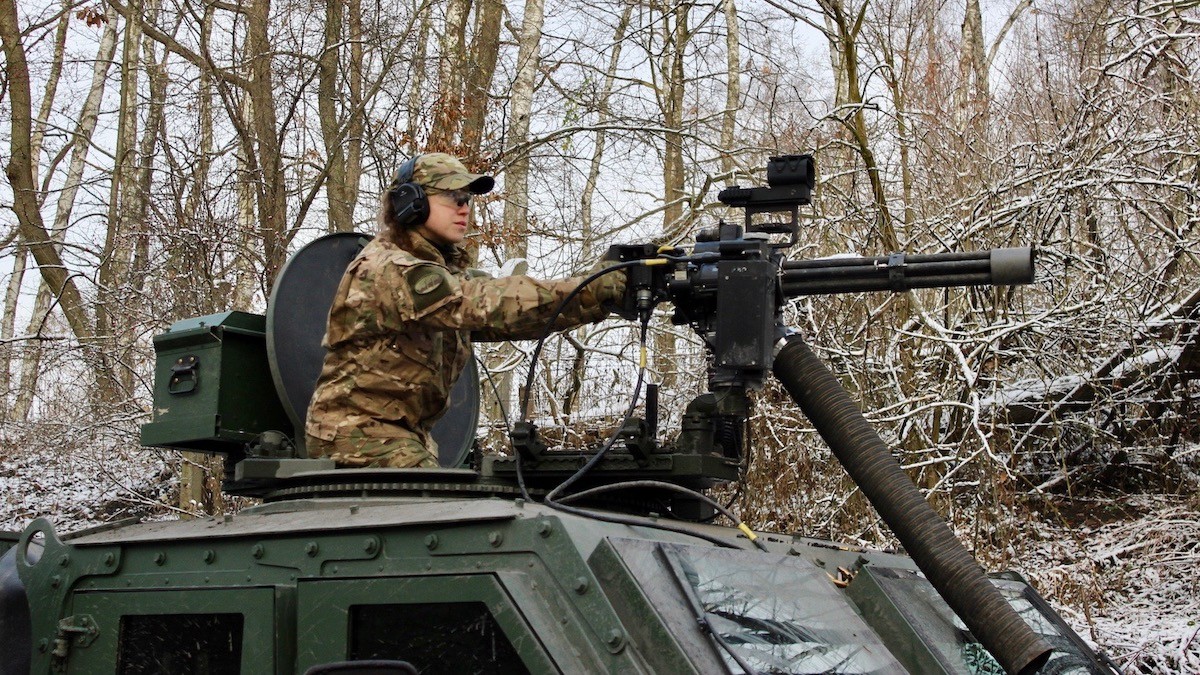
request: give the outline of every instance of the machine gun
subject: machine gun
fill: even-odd
[[[717,196],[722,203],[745,210],[744,225],[724,223],[699,235],[692,251],[648,245],[613,245],[605,257],[628,269],[627,293],[618,312],[625,317],[646,319],[658,304],[670,303],[675,324],[692,326],[708,352],[708,391],[689,404],[679,438],[666,449],[656,442],[657,401],[652,387],[647,394],[647,420],[629,419],[619,433],[627,451],[644,465],[657,452],[738,459],[742,450],[741,432],[750,410],[749,392],[760,388],[772,373],[796,402],[938,592],[1009,673],[1037,672],[1052,650],[1005,601],[946,524],[926,502],[846,391],[796,332],[782,324],[782,309],[791,298],[809,295],[962,286],[1028,284],[1034,280],[1034,256],[1032,248],[1014,248],[972,253],[841,258],[791,261],[784,254],[798,240],[799,208],[810,203],[815,174],[811,155],[771,157],[765,187],[727,188]],[[522,461],[536,466],[547,459],[545,448],[537,439],[536,427],[524,422],[514,429],[513,439]],[[789,214],[789,220],[755,223],[756,215]]]

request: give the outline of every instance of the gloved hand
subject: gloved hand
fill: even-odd
[[[590,283],[587,288],[591,291],[599,303],[611,311],[616,307],[621,306],[626,291],[627,277],[626,270],[622,269],[607,273]],[[604,269],[617,265],[621,261],[601,259],[589,271],[589,276]]]

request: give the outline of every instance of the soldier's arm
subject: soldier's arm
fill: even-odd
[[[583,277],[546,281],[522,275],[516,275],[497,279],[471,279],[463,283],[464,307],[474,306],[485,313],[486,320],[481,328],[473,329],[472,339],[480,341],[535,339],[545,334],[548,323],[565,298],[577,288]],[[566,330],[603,319],[609,314],[589,287],[579,291],[554,319],[553,331]],[[495,312],[489,316],[488,311]]]
[[[524,275],[495,279],[480,277],[461,280],[439,265],[428,263],[399,269],[396,287],[400,310],[399,320],[431,327],[471,331],[477,340],[532,339],[541,335],[553,313],[581,280],[577,278],[544,282]],[[554,330],[563,330],[603,319],[607,313],[590,289],[584,289],[565,307],[554,323]]]

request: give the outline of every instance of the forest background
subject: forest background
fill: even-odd
[[[499,180],[498,190],[476,203],[473,242],[481,267],[495,272],[522,258],[537,277],[580,273],[613,242],[682,242],[725,215],[714,195],[723,186],[761,184],[768,155],[813,152],[821,180],[791,257],[1038,247],[1038,281],[1027,287],[825,297],[794,302],[786,312],[878,426],[918,485],[987,567],[1022,570],[1087,638],[1133,672],[1200,672],[1198,435],[1195,419],[1200,205],[1200,14],[1192,0],[719,0],[374,0],[32,0],[0,3],[4,64],[0,93],[0,139],[7,179],[0,187],[0,294],[0,529],[18,529],[39,514],[76,527],[128,515],[182,517],[237,508],[212,490],[220,464],[204,456],[138,449],[138,427],[150,418],[154,336],[179,319],[234,309],[260,312],[288,253],[328,231],[373,231],[379,197],[401,160],[418,151],[451,151]],[[727,495],[753,527],[887,546],[895,542],[782,391],[769,387],[756,400],[746,486]],[[538,369],[535,415],[573,443],[603,433],[631,396],[635,334],[626,323],[610,321],[552,340]],[[651,378],[662,385],[662,408],[675,414],[704,384],[700,343],[663,315],[653,322]],[[510,410],[532,347],[501,343],[478,348]],[[498,450],[504,423],[493,395],[480,416],[481,443]]]

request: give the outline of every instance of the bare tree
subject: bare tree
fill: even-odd
[[[363,38],[360,0],[333,0],[325,4],[324,47],[318,62],[319,73],[318,104],[320,122],[326,157],[326,195],[328,203],[329,232],[352,231],[355,224],[353,214],[358,195],[358,182],[361,175],[362,149],[364,126]],[[344,101],[345,114],[339,114],[339,101]],[[347,54],[345,68],[341,64],[343,51]],[[344,79],[347,83],[346,87],[341,86]]]
[[[831,26],[828,36],[832,50],[837,54],[837,62],[842,72],[840,77],[844,78],[846,99],[842,110],[837,113],[850,136],[853,144],[859,155],[870,186],[876,216],[875,233],[884,249],[897,250],[900,246],[890,211],[882,169],[877,160],[866,122],[866,105],[863,98],[863,86],[860,80],[859,40],[868,3],[854,7],[837,0],[818,0],[818,5]]]
[[[43,281],[54,296],[74,335],[94,358],[95,328],[73,274],[66,267],[52,236],[46,229],[41,212],[40,190],[34,179],[36,158],[33,154],[34,129],[31,111],[31,96],[28,64],[26,60],[19,20],[15,6],[0,7],[0,35],[3,39],[5,58],[5,74],[8,82],[11,111],[11,156],[5,172],[13,191],[13,208],[16,213],[20,236],[39,266]],[[96,120],[85,113],[90,109],[86,102],[76,141],[77,146],[87,144]],[[93,80],[93,89],[88,101],[98,101],[103,85],[103,74],[97,71]],[[115,390],[115,384],[107,379],[112,374],[102,371],[98,373],[100,390]],[[23,388],[32,396],[35,366],[23,376]],[[15,412],[22,418],[27,411],[28,404],[19,399]],[[101,56],[108,50],[111,59],[111,42],[101,41]],[[103,65],[107,69],[107,59],[98,59],[97,70]],[[35,320],[39,321],[39,308],[34,306]],[[60,213],[66,216],[60,204]],[[46,315],[44,307],[40,316]]]
[[[722,174],[732,177],[735,167],[732,151],[734,147],[738,108],[740,104],[741,53],[736,0],[725,0],[722,4],[724,10],[726,38],[726,90],[725,109],[723,113],[720,140]]]
[[[502,0],[478,0],[475,13],[474,38],[471,44],[464,84],[462,137],[459,146],[463,155],[470,157],[479,155],[487,132],[487,116],[491,99],[490,92],[499,55],[501,21],[505,8]],[[480,157],[481,162],[487,159]]]
[[[34,126],[30,143],[30,155],[33,160],[33,182],[37,184],[43,142],[47,123],[61,77],[70,11],[65,2],[56,26],[50,69],[38,113],[33,122]],[[17,237],[10,280],[6,289],[2,321],[0,325],[0,339],[7,343],[0,351],[0,395],[7,396],[10,391],[10,375],[12,348],[20,290],[27,267],[27,250]],[[9,411],[0,413],[0,419],[6,417]],[[24,419],[23,412],[17,419]],[[38,349],[35,341],[34,350]]]

